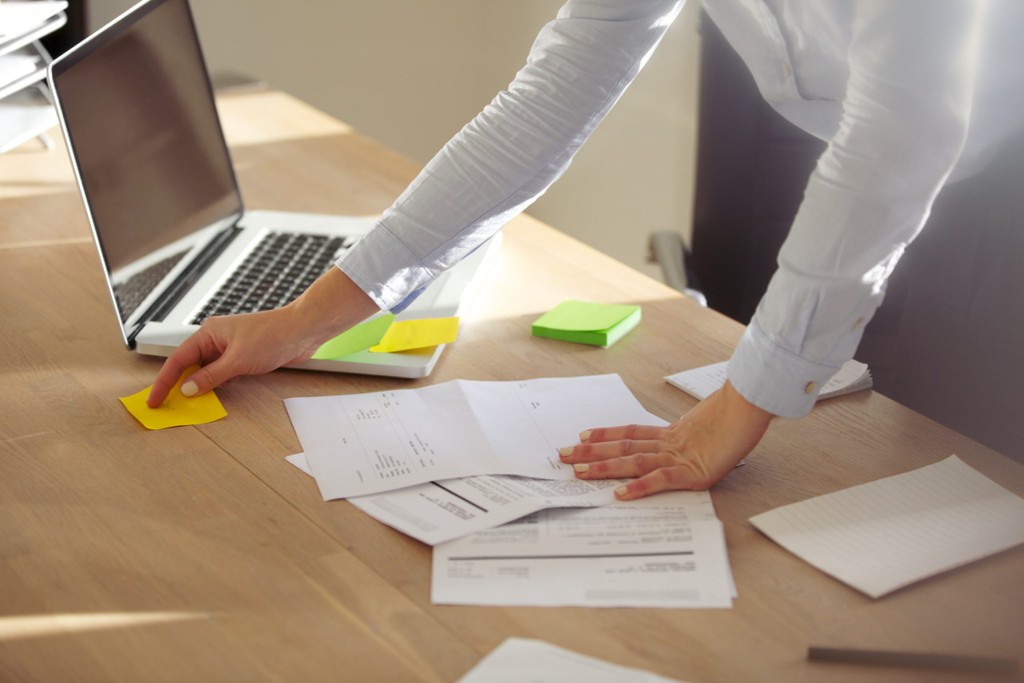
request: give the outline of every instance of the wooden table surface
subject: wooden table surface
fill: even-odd
[[[230,416],[209,425],[148,432],[116,400],[150,384],[162,360],[128,352],[121,345],[97,257],[62,145],[47,153],[32,143],[0,158],[0,442],[0,681],[454,681],[508,636],[539,638],[596,657],[694,683],[737,681],[977,681],[975,674],[808,663],[805,654],[811,644],[1021,657],[1024,652],[1024,548],[1020,547],[873,600],[810,567],[756,531],[747,518],[775,507],[935,462],[953,453],[1012,491],[1024,495],[1024,467],[879,395],[868,391],[823,402],[805,420],[779,420],[743,466],[712,490],[739,593],[732,610],[437,607],[430,602],[430,548],[371,519],[345,501],[322,502],[313,480],[283,460],[300,448],[282,403],[284,398],[414,387],[456,378],[496,380],[618,372],[650,412],[672,420],[696,402],[662,381],[668,373],[726,359],[742,327],[527,216],[513,220],[483,297],[429,379],[413,381],[289,370],[233,381],[217,391]],[[383,210],[413,176],[417,166],[287,95],[269,91],[222,96],[221,111],[248,208],[373,215]],[[530,321],[567,297],[643,305],[643,323],[608,351],[530,337]]]

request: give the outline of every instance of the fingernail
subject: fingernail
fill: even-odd
[[[581,464],[575,464],[573,467],[576,473],[585,473],[589,470],[589,465],[585,463]]]
[[[579,437],[581,441],[585,441],[589,440],[591,434],[591,430],[585,430],[579,434]]]
[[[615,490],[616,497],[623,497],[627,494],[628,490],[626,486],[621,486]]]
[[[187,397],[191,397],[195,396],[198,392],[198,388],[195,382],[189,381],[182,385],[181,390],[182,394]]]
[[[569,457],[573,451],[573,447],[565,447],[559,449],[559,457],[564,458]]]

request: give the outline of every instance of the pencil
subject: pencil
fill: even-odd
[[[822,662],[852,663],[874,665],[965,670],[978,672],[1011,674],[1019,672],[1019,661],[1007,658],[914,652],[888,651],[810,646],[808,650],[808,660]]]

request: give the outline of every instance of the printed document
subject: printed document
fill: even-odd
[[[750,518],[751,523],[776,542],[805,561],[875,599],[917,581],[1001,551],[1024,542],[1024,500],[976,471],[954,455],[933,465],[786,506]]]
[[[433,547],[432,602],[440,604],[692,608],[730,608],[733,588],[721,523],[697,497],[688,497],[692,492],[672,492],[651,497],[645,505],[636,505],[639,501],[597,508],[544,510],[512,523]]]
[[[639,669],[624,667],[558,647],[539,640],[508,638],[455,683],[658,683],[683,683],[675,679],[670,679]]]
[[[598,480],[545,480],[507,475],[482,475],[423,484],[388,492],[349,498],[349,502],[379,521],[428,545],[433,545],[495,527],[547,508],[592,507],[619,503],[614,497],[614,489],[629,481],[622,479]],[[311,475],[303,453],[286,457],[292,464]],[[700,498],[711,510],[711,500],[707,492],[700,492]],[[630,504],[644,504],[645,499]]]
[[[560,462],[557,449],[578,443],[579,432],[595,427],[634,424],[666,424],[648,413],[616,374],[598,376],[501,382],[487,382],[458,380],[422,388],[350,395],[285,399],[285,403],[308,464],[325,500],[372,494],[440,480],[487,474],[508,474],[552,480],[574,480],[572,468]]]

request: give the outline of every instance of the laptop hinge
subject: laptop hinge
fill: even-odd
[[[164,292],[146,311],[139,319],[127,337],[128,347],[135,350],[136,344],[135,339],[149,321],[161,321],[181,301],[192,286],[198,281],[238,235],[243,231],[236,225],[227,228],[219,233],[200,253],[168,286]]]

